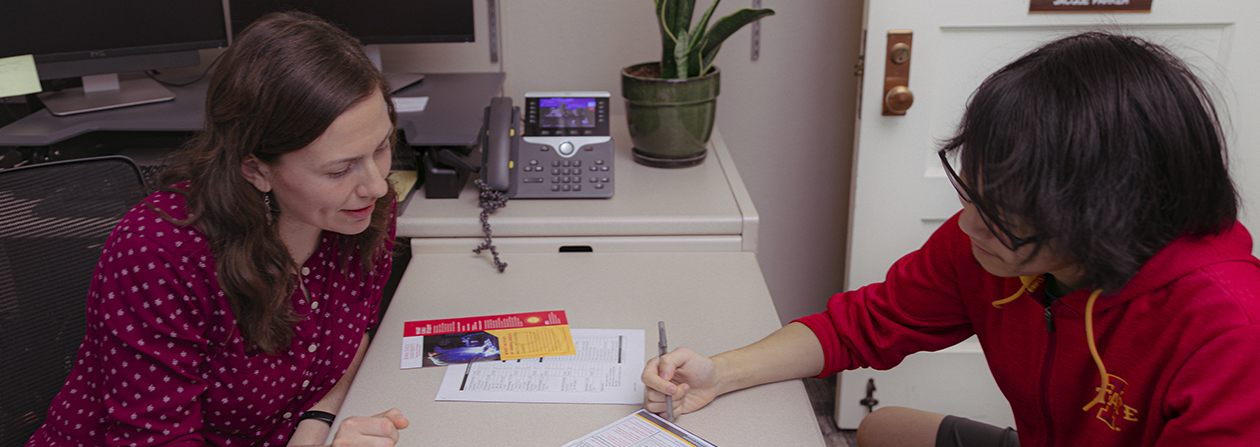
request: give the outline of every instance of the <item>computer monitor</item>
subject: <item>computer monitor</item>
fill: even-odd
[[[269,13],[293,10],[310,13],[339,26],[364,44],[366,52],[380,70],[379,44],[417,43],[473,42],[475,37],[473,0],[361,0],[357,1],[335,0],[229,0],[228,5],[232,31],[234,35],[259,18]],[[397,90],[419,81],[422,74],[385,73],[393,89]]]
[[[40,99],[54,115],[64,115],[169,100],[175,96],[167,89],[149,78],[120,80],[117,73],[196,65],[200,63],[198,49],[224,47],[227,43],[228,34],[222,0],[132,0],[120,1],[4,0],[0,3],[0,57],[32,54],[41,80],[83,77],[83,86],[39,95]]]

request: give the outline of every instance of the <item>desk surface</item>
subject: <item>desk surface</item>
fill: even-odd
[[[53,115],[45,108],[0,129],[0,146],[48,146],[84,134],[97,131],[194,131],[202,129],[208,79],[182,87],[166,86],[175,96],[174,100],[162,102],[59,117]],[[128,77],[133,77],[136,73],[130,73]]]
[[[667,321],[671,346],[685,346],[710,355],[749,344],[781,327],[753,253],[556,253],[515,255],[506,273],[498,274],[484,257],[468,254],[423,254],[413,257],[339,415],[371,415],[397,406],[413,423],[403,434],[403,444],[559,446],[638,410],[636,405],[483,403],[433,401],[446,368],[399,369],[403,326],[405,321],[556,309],[565,310],[572,328],[640,328],[654,335],[658,319]],[[760,386],[724,395],[700,411],[679,416],[678,424],[720,446],[825,445],[802,382],[794,380]],[[644,343],[647,358],[656,355],[654,337]]]
[[[497,96],[504,79],[504,73],[491,72],[483,73],[426,74],[421,82],[395,92],[393,97],[429,97],[425,111],[400,113],[398,127],[404,131],[407,143],[413,146],[472,146],[477,144],[481,126],[484,120],[484,110],[489,104],[491,98]]]
[[[701,165],[677,169],[653,168],[634,163],[631,152],[632,145],[623,115],[612,115],[611,128],[615,146],[615,193],[611,199],[592,199],[512,200],[489,217],[494,237],[657,236],[702,236],[731,235],[743,238],[743,251],[754,251],[758,216],[719,132],[714,130],[707,159]],[[478,191],[470,178],[460,196],[454,199],[426,199],[422,188],[413,191],[404,204],[398,220],[398,235],[403,237],[448,238],[482,237],[482,228],[479,220]]]
[[[205,79],[183,87],[166,86],[177,96],[174,100],[164,102],[58,117],[43,109],[0,129],[0,146],[48,146],[82,134],[98,131],[194,131],[202,129],[206,96],[209,80]],[[477,73],[426,74],[425,80],[394,93],[395,97],[429,96],[426,111],[399,113],[399,125],[411,145],[470,146],[476,144],[484,110],[492,96],[497,95],[504,78],[504,73]]]

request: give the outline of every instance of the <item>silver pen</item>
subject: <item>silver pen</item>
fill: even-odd
[[[663,321],[658,321],[659,335],[658,371],[659,371],[660,357],[667,353],[667,344],[665,328]],[[672,395],[666,394],[667,417],[670,422],[675,422],[674,412],[672,402]]]

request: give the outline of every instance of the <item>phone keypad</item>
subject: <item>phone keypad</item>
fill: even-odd
[[[587,144],[577,148],[576,153],[566,159],[546,144],[534,144],[522,142],[519,150],[521,169],[517,174],[520,178],[513,198],[605,198],[613,196],[614,177],[611,169],[613,154],[613,142],[611,140],[601,143]]]

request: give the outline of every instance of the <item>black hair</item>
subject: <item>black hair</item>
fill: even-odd
[[[1228,173],[1223,132],[1206,89],[1184,62],[1162,47],[1139,38],[1091,31],[1058,40],[1035,50],[989,76],[973,94],[957,132],[941,149],[946,152],[959,151],[960,174],[978,194],[975,204],[986,213],[1036,236],[1036,252],[1047,247],[1072,256],[1082,267],[1091,286],[1115,293],[1157,252],[1184,233],[1199,236],[1219,234],[1236,223],[1239,198]]]

